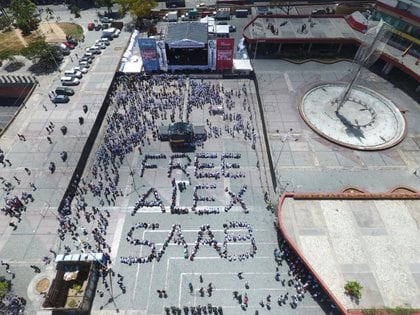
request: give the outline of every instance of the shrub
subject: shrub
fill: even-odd
[[[359,282],[355,281],[347,281],[347,282],[344,287],[345,291],[346,294],[357,299],[360,299],[362,295],[361,291],[363,288],[363,287]]]

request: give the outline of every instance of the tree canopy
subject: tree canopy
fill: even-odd
[[[98,6],[103,6],[107,7],[109,13],[110,11],[111,13],[111,9],[114,3],[114,0],[95,0],[95,4]]]
[[[130,12],[130,14],[134,17],[139,18],[141,19],[146,17],[149,16],[151,9],[152,9],[157,6],[157,2],[153,0],[116,0],[116,3],[120,4],[123,13]]]
[[[42,40],[38,40],[40,41],[35,41],[31,43],[26,47],[22,49],[22,55],[29,59],[34,63],[47,69],[52,69],[56,68],[61,61],[62,60],[62,56],[60,52],[58,47],[49,44]]]
[[[29,0],[12,0],[10,5],[10,9],[12,12],[16,20],[17,27],[21,29],[24,34],[30,34],[31,31],[37,29],[39,22],[35,14],[37,11],[36,5]]]

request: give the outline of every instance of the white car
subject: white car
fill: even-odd
[[[79,71],[77,71],[73,69],[69,70],[65,70],[64,73],[65,76],[74,77],[80,79],[82,78],[82,73]]]
[[[83,55],[86,57],[88,57],[92,59],[95,57],[93,53],[87,50],[85,54]],[[87,49],[89,49],[88,47]]]
[[[78,85],[80,82],[80,80],[76,78],[72,77],[65,76],[60,78],[61,81],[63,86],[74,85]]]
[[[83,74],[86,74],[88,72],[88,68],[84,67],[76,66],[77,67],[73,67],[74,72],[75,71],[79,71]]]
[[[86,69],[90,67],[90,64],[86,61],[80,61],[79,63],[79,67],[81,67],[86,68]]]
[[[95,54],[100,54],[101,52],[100,48],[96,46],[91,46],[93,47],[86,48],[86,52],[89,52]]]
[[[115,38],[118,37],[121,32],[121,30],[117,29],[116,29],[112,36],[113,37]]]
[[[95,41],[95,45],[101,44],[104,45],[109,46],[110,44],[109,40],[105,38],[100,38],[102,39],[99,39]]]
[[[96,47],[100,49],[105,49],[106,47],[107,46],[103,43],[96,43],[95,46]]]

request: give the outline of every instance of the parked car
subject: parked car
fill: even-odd
[[[86,74],[88,72],[88,68],[87,67],[75,66],[77,67],[73,67],[74,72],[75,71],[78,71],[82,73],[82,74]]]
[[[55,93],[58,95],[64,95],[71,96],[75,94],[74,90],[72,88],[64,87],[58,87],[55,89]]]
[[[72,38],[68,38],[67,41],[67,42],[71,43],[75,46],[79,45],[78,44],[78,43],[77,39]]]
[[[95,29],[95,24],[91,22],[90,24],[89,22],[87,27],[89,31],[91,31]]]
[[[88,51],[82,56],[84,57],[91,58],[89,59],[94,59],[95,56],[92,52]]]
[[[66,76],[60,78],[61,81],[63,86],[69,86],[78,85],[80,82],[81,81],[77,78]]]
[[[79,65],[80,63],[81,62],[86,62],[89,66],[92,62],[92,59],[88,57],[83,57],[79,59]]]
[[[93,47],[86,48],[86,52],[89,53],[96,54],[100,54],[101,52],[100,48],[99,47],[91,46]]]
[[[51,100],[53,103],[68,103],[70,99],[69,98],[67,95],[58,95],[54,96],[55,97],[51,98]]]
[[[75,47],[76,46],[72,43],[68,41],[62,43],[69,49],[74,49]]]
[[[113,39],[112,35],[105,34],[105,35],[103,34],[100,39],[105,40],[112,41]]]
[[[101,23],[110,23],[114,21],[112,18],[105,17],[101,17],[100,20]]]
[[[99,39],[95,41],[95,45],[100,44],[102,44],[108,46],[110,45],[110,43],[108,39]]]
[[[236,32],[236,26],[229,24],[226,22],[219,22],[218,25],[228,25],[229,27],[229,32]]]
[[[113,37],[115,38],[118,37],[121,32],[121,30],[117,29],[116,30],[112,36]]]
[[[90,66],[89,62],[87,61],[86,61],[83,60],[79,61],[79,66],[85,68],[89,68]]]
[[[105,43],[104,43],[98,42],[100,43],[95,43],[95,45],[94,46],[99,48],[100,49],[105,49],[107,47]]]
[[[60,51],[63,55],[69,55],[70,53],[69,47],[68,49],[63,43],[58,46],[58,47]]]
[[[102,29],[102,25],[101,24],[97,24],[96,26],[95,24],[95,31],[98,31]]]
[[[71,77],[75,77],[79,79],[83,78],[82,77],[82,73],[80,71],[76,71],[72,69],[73,70],[68,70],[64,71],[64,75],[67,76]]]

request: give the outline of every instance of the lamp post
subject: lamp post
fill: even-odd
[[[285,145],[286,143],[289,139],[293,130],[291,127],[288,132],[284,135],[283,139],[281,140],[282,142],[276,161],[274,165],[274,174],[276,181],[276,191],[278,186],[282,186],[280,184],[280,176],[276,175],[278,174],[277,169],[279,161]],[[286,186],[287,188],[288,184],[288,182]]]

